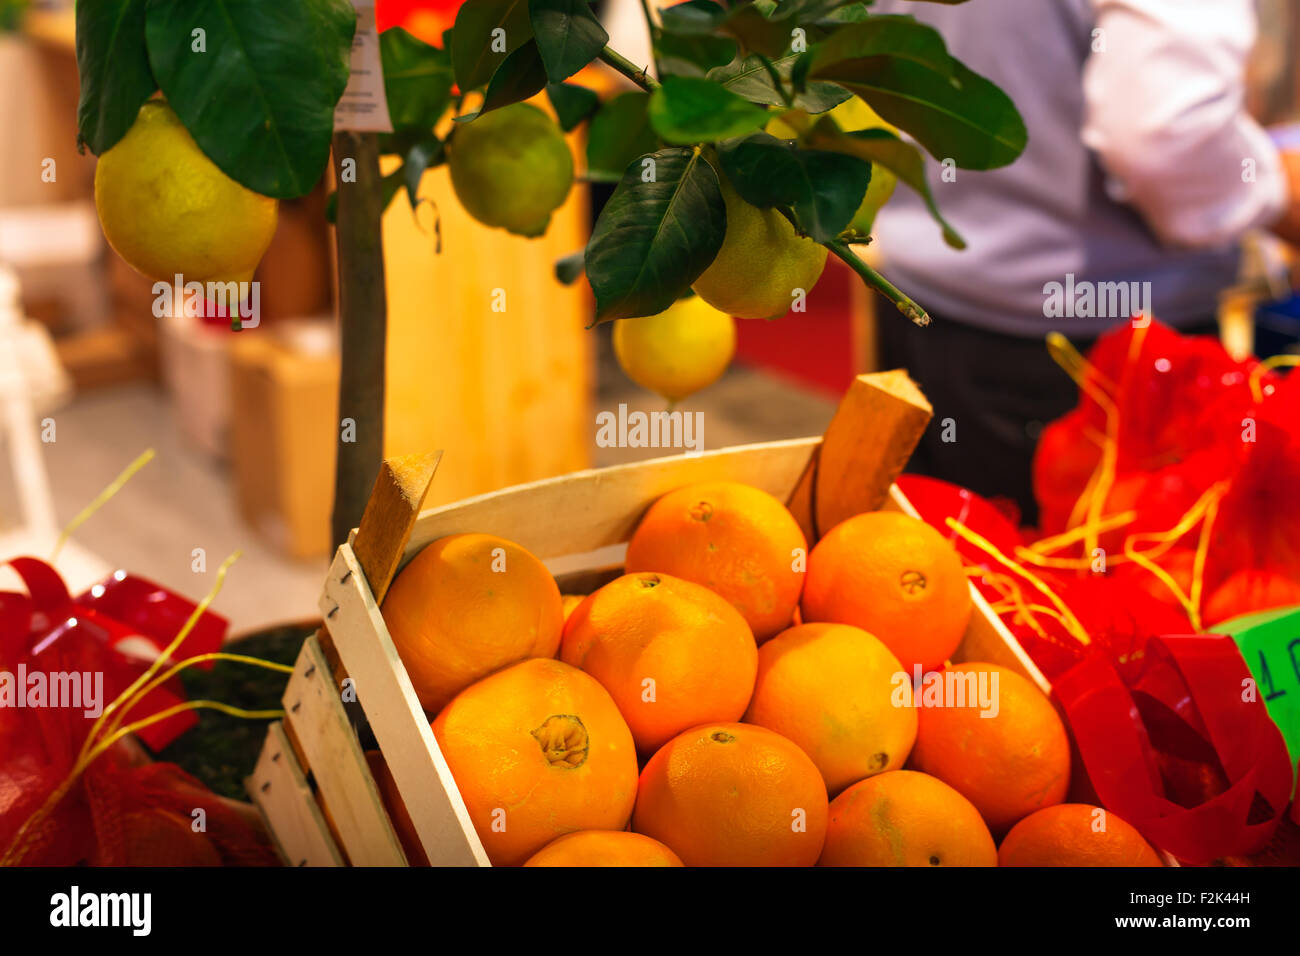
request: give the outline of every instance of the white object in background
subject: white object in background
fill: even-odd
[[[610,0],[601,21],[609,36],[609,46],[623,55],[637,67],[645,68],[652,77],[656,75],[649,32],[640,0]],[[651,0],[650,5],[655,11],[663,4]]]
[[[108,290],[103,265],[103,239],[94,205],[89,199],[32,206],[0,208],[0,262],[13,268],[21,279],[21,287],[30,298],[55,300],[62,304],[71,323],[76,329],[89,329],[101,324],[107,319]]]
[[[160,354],[163,378],[184,436],[218,461],[229,458],[230,398],[230,340],[233,335],[254,333],[246,332],[234,333],[227,327],[207,326],[198,318],[176,313],[160,318]]]
[[[0,264],[0,426],[6,435],[18,498],[21,525],[0,535],[0,562],[22,555],[50,559],[58,542],[59,531],[39,435],[40,429],[33,400],[36,395],[45,411],[71,393],[71,385],[43,331],[24,321],[20,308],[18,282],[12,270]],[[68,540],[54,563],[74,594],[103,579],[113,568],[94,555]],[[0,573],[0,588],[22,590],[21,583],[10,569]]]

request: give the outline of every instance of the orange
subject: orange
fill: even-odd
[[[820,540],[808,557],[807,576],[801,607],[804,622],[829,621],[856,625],[879,638],[896,655],[909,675],[918,664],[925,672],[942,665],[960,644],[973,610],[969,587],[957,552],[936,529],[921,521],[896,512],[869,512],[852,517],[835,526]]]
[[[562,608],[562,612],[566,622],[574,609],[578,607],[586,597],[586,595],[568,594],[561,594]]]
[[[530,867],[680,867],[684,865],[673,851],[659,842],[643,835],[630,832],[593,830],[571,833],[556,839],[530,858],[523,866]]]
[[[540,561],[520,545],[486,534],[461,534],[442,538],[426,546],[396,577],[382,606],[385,622],[425,711],[435,713],[464,688],[496,670],[530,657],[554,657],[564,620],[560,595],[554,579]]]
[[[946,687],[945,706],[932,706],[925,686],[919,691],[918,732],[911,759],[916,769],[939,778],[974,803],[995,836],[1004,833],[1014,824],[1034,811],[1063,801],[1069,784],[1070,758],[1068,739],[1062,721],[1046,696],[1026,678],[1006,668],[986,663],[965,663],[927,677],[927,687]],[[970,704],[982,682],[991,703],[988,708]],[[967,706],[952,706],[955,694],[963,683]]]
[[[825,847],[820,860],[821,866],[931,866],[996,867],[998,858],[994,840],[976,808],[958,792],[936,778],[918,772],[903,770],[883,773],[853,785],[831,802]]]
[[[517,663],[470,686],[449,703],[431,726],[489,859],[495,865],[519,865],[556,837],[578,830],[624,830],[635,801],[638,769],[632,736],[611,698],[594,678],[560,661],[537,658]]]
[[[761,646],[758,656],[758,676],[745,721],[771,729],[796,743],[816,763],[831,794],[869,776],[903,767],[918,732],[915,708],[894,706],[894,689],[900,679],[911,685],[911,677],[903,673],[898,659],[877,638],[851,625],[816,623],[792,627]]]
[[[706,586],[731,602],[746,620],[759,644],[789,626],[801,593],[807,542],[794,517],[778,499],[757,488],[736,482],[714,481],[692,484],[666,494],[653,504],[641,521],[628,545],[625,570],[661,572]]]
[[[1017,823],[1005,837],[998,852],[999,865],[1029,867],[1157,867],[1163,865],[1159,856],[1134,827],[1115,815],[1098,807],[1081,804],[1060,804],[1037,811]]]
[[[814,866],[823,847],[827,816],[827,795],[821,776],[811,759],[789,740],[760,726],[735,723],[712,723],[696,727],[674,738],[653,756],[642,771],[632,830],[658,839],[675,851],[687,866]]]
[[[572,614],[563,633],[560,658],[594,676],[609,692],[628,723],[639,751],[648,756],[681,731],[708,721],[736,721],[743,715],[754,687],[758,652],[750,629],[739,613],[726,601],[705,587],[661,573],[626,574],[591,594]]]
[[[429,861],[409,813],[381,751],[370,750],[365,752],[366,760],[383,802],[388,811],[391,823],[410,864],[414,866],[430,866]]]

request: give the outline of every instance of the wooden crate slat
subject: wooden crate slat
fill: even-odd
[[[432,866],[483,866],[490,865],[458,790],[381,615],[350,546],[340,546],[328,575],[320,606],[342,662],[357,685],[358,698]]]
[[[245,781],[245,787],[266,822],[266,826],[286,864],[292,866],[344,866],[345,861],[332,836],[320,808],[290,745],[281,722],[276,721],[269,726],[262,750],[253,772]]]
[[[802,438],[727,448],[692,456],[683,455],[637,462],[601,469],[591,469],[487,494],[424,512],[417,521],[405,551],[407,559],[434,540],[453,533],[476,532],[499,535],[520,544],[541,559],[572,555],[626,542],[650,502],[669,491],[699,481],[738,478],[765,490],[783,501],[791,494],[820,438]]]
[[[306,639],[283,696],[286,719],[304,753],[319,793],[350,862],[355,865],[406,865],[406,859],[341,700],[341,693],[315,636]]]

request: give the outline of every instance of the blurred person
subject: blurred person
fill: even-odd
[[[969,243],[965,251],[950,249],[916,195],[901,189],[879,214],[874,232],[890,279],[931,313],[934,324],[921,330],[882,309],[878,323],[880,366],[907,368],[935,406],[934,422],[924,436],[908,469],[964,485],[977,493],[1014,499],[1027,525],[1038,520],[1029,471],[1041,427],[1074,407],[1077,388],[1046,352],[1044,336],[1056,329],[1085,351],[1100,334],[1142,310],[1186,333],[1216,334],[1217,294],[1237,279],[1241,236],[1264,227],[1300,245],[1300,151],[1283,151],[1244,109],[1246,65],[1258,30],[1253,0],[979,0],[958,6],[878,0],[873,13],[908,13],[939,30],[953,55],[1003,88],[1024,116],[1029,145],[1009,167],[985,172],[955,170],[955,181],[943,182],[937,163],[930,165],[931,186],[945,216]],[[1073,309],[1065,298],[1071,290],[1093,292],[1094,308]],[[1127,297],[1103,294],[1117,288],[1133,291],[1128,312],[1110,308]]]

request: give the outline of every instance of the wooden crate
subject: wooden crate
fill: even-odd
[[[432,865],[488,865],[487,858],[380,613],[380,603],[398,569],[430,541],[463,531],[496,534],[521,544],[548,564],[565,592],[583,593],[618,574],[625,546],[644,511],[662,494],[691,482],[720,479],[743,480],[787,501],[812,544],[823,531],[849,516],[881,507],[916,513],[894,482],[929,420],[931,408],[904,372],[860,375],[845,396],[824,437],[771,442],[581,472],[511,488],[419,513],[441,454],[386,461],[359,527],[337,552],[320,601],[325,628],[305,643],[284,695],[285,720],[272,726],[248,788],[289,865],[405,865],[407,860],[347,712],[344,699],[357,699],[384,757],[426,856]],[[955,660],[983,660],[1012,667],[1047,692],[1048,683],[973,586],[974,613]]]

